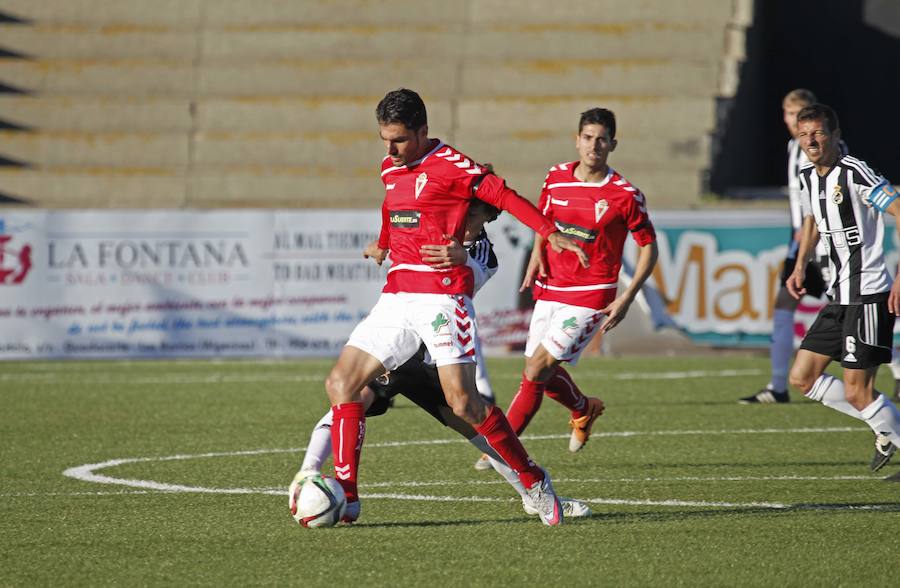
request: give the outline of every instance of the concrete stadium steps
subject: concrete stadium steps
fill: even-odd
[[[193,127],[191,100],[167,98],[38,96],[25,96],[10,94],[0,94],[0,120],[23,127],[54,131],[93,131],[98,132],[121,131],[155,131],[159,132],[188,131]]]
[[[201,60],[292,59],[404,58],[411,55],[451,61],[493,59],[571,60],[584,55],[586,47],[590,47],[590,55],[607,59],[658,59],[704,61],[723,50],[725,36],[697,26],[689,27],[653,22],[620,24],[519,25],[432,26],[423,31],[394,26],[324,26],[312,25],[251,27],[220,30],[205,30],[199,38],[193,29],[143,25],[86,25],[72,24],[0,25],[0,47],[35,58],[104,59],[115,58],[183,58],[193,56]]]
[[[262,132],[206,131],[194,133],[128,132],[36,131],[32,132],[0,131],[0,156],[28,165],[49,166],[103,166],[111,168],[158,167],[171,169],[180,173],[209,166],[298,166],[345,166],[370,169],[374,175],[385,150],[373,131],[276,131]],[[528,166],[545,171],[553,164],[578,158],[574,146],[574,132],[549,132],[475,133],[461,136],[458,144],[468,156],[482,162],[491,162],[502,176],[502,169]],[[621,148],[614,153],[611,161],[625,169],[655,168],[677,170],[685,166],[697,167],[709,158],[709,143],[689,136],[683,138],[632,135],[620,139]]]
[[[384,196],[383,186],[371,168],[296,167],[286,166],[244,166],[202,166],[187,176],[168,169],[126,169],[74,167],[0,168],[0,184],[3,194],[19,198],[32,205],[51,208],[179,208],[184,207],[213,208],[217,207],[378,208]],[[637,170],[622,169],[623,173],[647,195],[651,208],[682,207],[684,193],[697,193],[701,179],[697,171],[687,168],[677,170],[644,168]],[[546,170],[534,167],[500,170],[511,186],[528,199],[536,201]]]
[[[190,137],[187,132],[182,134],[143,132],[88,133],[73,131],[8,132],[0,131],[0,156],[23,162],[44,165],[104,166],[114,168],[153,167],[177,168],[183,173],[189,165]]]
[[[187,176],[161,169],[141,169],[119,170],[104,168],[0,168],[0,193],[21,199],[31,205],[50,208],[177,208],[257,207],[324,208],[379,208],[384,195],[383,186],[372,169],[348,169],[288,167],[258,167],[246,166],[241,168],[217,169],[196,172]]]
[[[22,199],[27,204],[44,208],[180,208],[186,206],[186,183],[183,176],[162,170],[131,169],[113,170],[106,168],[83,168],[66,170],[9,168],[0,167],[0,193]]]
[[[84,59],[123,58],[164,58],[177,59],[191,56],[198,52],[198,42],[195,31],[188,29],[181,30],[151,26],[113,25],[100,26],[64,24],[40,24],[32,26],[14,25],[0,25],[0,47],[34,58],[80,58]]]
[[[586,94],[579,96],[560,96],[538,97],[506,96],[464,99],[459,100],[456,115],[456,129],[460,136],[474,132],[506,133],[518,128],[522,131],[547,131],[554,132],[569,130],[574,134],[577,130],[580,113],[595,106],[613,109],[617,119],[617,137],[646,135],[679,136],[701,135],[715,127],[715,106],[708,98],[685,96],[664,97],[658,96]]]
[[[188,97],[193,96],[253,96],[261,94],[306,96],[357,94],[361,88],[379,88],[412,87],[425,94],[470,97],[499,96],[556,96],[561,93],[590,94],[612,89],[626,95],[669,96],[709,96],[715,92],[717,81],[715,66],[707,63],[658,60],[479,60],[460,68],[453,63],[431,60],[275,60],[209,63],[199,68],[189,60],[120,59],[116,60],[43,59],[36,60],[0,59],[0,80],[29,92],[48,94]]]
[[[361,131],[377,134],[374,111],[380,96],[332,96],[310,97],[257,96],[230,98],[201,98],[195,102],[189,98],[92,96],[25,96],[0,94],[0,119],[22,126],[46,130],[117,131],[187,131],[195,128],[210,131],[310,131]],[[542,132],[576,132],[579,112],[595,106],[608,107],[616,113],[620,138],[645,135],[690,136],[715,127],[714,106],[707,98],[620,96],[586,96],[465,98],[449,101],[426,95],[432,134],[450,142],[479,133]],[[451,123],[456,134],[447,133]]]
[[[391,0],[389,7],[369,0],[349,0],[322,2],[309,2],[293,0],[157,0],[151,2],[138,1],[80,0],[0,0],[0,9],[20,18],[43,22],[199,26],[295,25],[318,24],[342,25],[351,22],[362,24],[459,24],[468,23],[525,24],[568,23],[574,20],[586,23],[622,23],[645,21],[649,11],[660,22],[689,24],[726,22],[731,15],[733,3],[722,0],[557,0],[549,3],[543,0],[472,0],[456,2],[431,2],[425,9],[421,0]]]

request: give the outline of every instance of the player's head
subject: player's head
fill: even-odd
[[[466,241],[474,240],[480,233],[484,224],[492,222],[498,218],[502,211],[490,204],[477,198],[473,198],[470,202],[467,214],[465,236]]]
[[[802,108],[797,115],[797,138],[802,148],[811,162],[817,166],[829,166],[840,156],[840,148],[841,132],[837,115],[831,107],[819,103],[815,103]]]
[[[428,132],[426,107],[420,96],[412,90],[402,88],[387,93],[376,107],[376,116],[380,129],[380,134],[393,166],[406,165],[421,158],[427,152],[429,145],[427,137]]]
[[[786,94],[783,100],[783,120],[792,137],[796,139],[797,133],[797,114],[805,107],[818,102],[815,96],[810,90],[799,88],[793,90]]]
[[[593,108],[582,113],[580,118],[578,132],[576,139],[576,148],[579,152],[581,164],[590,169],[601,170],[606,167],[609,154],[615,150],[617,143],[615,139],[616,129],[616,122],[614,113],[608,109],[598,108]]]

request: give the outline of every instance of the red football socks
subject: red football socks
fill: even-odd
[[[488,443],[519,475],[520,480],[526,488],[530,488],[537,482],[543,480],[543,472],[530,458],[501,409],[493,405],[489,411],[488,415],[483,422],[475,427],[476,431],[485,437]]]
[[[357,480],[359,463],[362,446],[365,434],[365,410],[362,403],[358,402],[340,404],[332,406],[333,422],[331,429],[333,459],[336,478],[344,490],[348,502],[358,501]]]
[[[557,370],[546,384],[546,395],[558,402],[570,410],[573,418],[579,418],[586,415],[585,409],[587,406],[587,399],[572,379],[570,375],[562,366],[558,366]]]
[[[510,424],[516,435],[520,435],[540,408],[546,384],[529,380],[523,375],[519,389],[513,399],[507,412],[507,417]]]

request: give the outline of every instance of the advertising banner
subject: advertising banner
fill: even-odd
[[[380,231],[380,215],[375,210],[258,210],[194,211],[155,210],[151,211],[49,211],[0,213],[0,359],[51,358],[258,356],[334,356],[377,299],[388,269],[362,258],[362,250]],[[789,234],[787,212],[699,212],[663,211],[653,214],[660,248],[659,262],[640,302],[657,327],[677,328],[696,343],[717,346],[767,346],[771,328],[773,305]],[[475,298],[481,336],[487,351],[519,350],[524,342],[532,307],[530,292],[518,292],[532,243],[531,232],[506,213],[487,227],[501,268]],[[796,335],[800,338],[822,304],[807,297],[797,313]],[[892,229],[885,232],[890,268],[897,267],[896,238]],[[631,241],[626,244],[624,281],[637,253]]]

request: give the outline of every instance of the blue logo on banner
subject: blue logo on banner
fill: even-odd
[[[5,231],[5,222],[1,217],[0,219],[0,234],[4,233]]]

